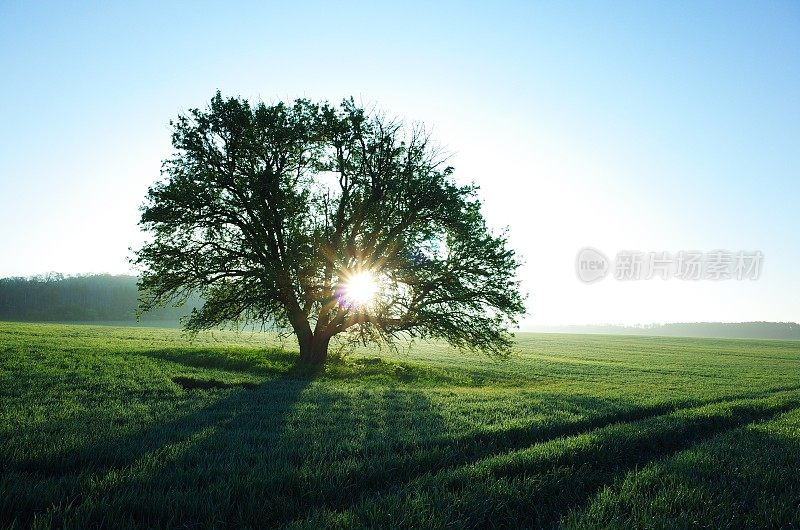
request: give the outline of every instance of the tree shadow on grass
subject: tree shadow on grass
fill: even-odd
[[[353,499],[365,481],[386,479],[386,470],[405,455],[420,455],[428,452],[425,437],[441,433],[441,418],[428,400],[416,391],[389,387],[369,388],[357,385],[309,385],[310,380],[285,378],[233,396],[203,411],[201,419],[182,420],[177,426],[163,426],[147,437],[123,442],[139,450],[126,466],[109,468],[104,476],[84,488],[83,497],[73,510],[63,510],[46,522],[53,524],[95,525],[105,520],[130,520],[137,526],[168,526],[175,521],[182,525],[266,527],[288,522],[320,503]],[[417,466],[415,475],[425,471]]]
[[[208,378],[181,390],[178,397],[192,404],[194,399],[199,400],[183,414],[168,421],[155,421],[138,430],[95,440],[89,445],[61,454],[55,454],[44,460],[20,460],[5,463],[0,469],[0,526],[15,524],[27,527],[37,517],[46,526],[71,526],[108,525],[110,521],[135,520],[135,510],[120,509],[110,518],[106,508],[121,503],[147,511],[146,506],[125,491],[125,483],[137,480],[159,467],[178,461],[180,454],[191,454],[195,445],[210,434],[229,431],[243,415],[259,415],[260,429],[277,439],[292,409],[317,375],[313,370],[293,370],[260,384],[228,384]],[[218,448],[230,455],[237,455],[237,446],[232,444]],[[187,476],[175,469],[174,480],[183,481]],[[205,464],[194,459],[195,465],[201,470]],[[49,425],[50,430],[59,431],[58,425]],[[189,357],[193,366],[198,357]],[[67,425],[59,429],[69,433]],[[157,522],[162,526],[168,518]]]
[[[599,490],[630,471],[681,451],[701,441],[749,423],[771,418],[798,406],[797,396],[777,403],[742,402],[726,405],[724,410],[690,413],[681,411],[632,423],[613,424],[590,433],[535,445],[525,450],[490,457],[472,464],[423,475],[397,489],[368,496],[341,512],[329,507],[317,509],[294,522],[296,526],[313,528],[345,521],[348,525],[379,527],[393,524],[402,526],[509,527],[543,527],[557,525],[565,514],[581,506]]]
[[[267,377],[283,374],[292,370],[298,354],[277,348],[260,349],[245,353],[240,350],[230,348],[208,349],[186,348],[174,348],[172,349],[144,350],[135,352],[131,354],[169,362],[179,364],[188,368],[203,370],[220,370]]]
[[[85,526],[127,521],[134,526],[169,526],[175,524],[273,526],[304,518],[311,511],[344,509],[371,498],[404,493],[411,483],[426,484],[429,477],[450,476],[443,487],[463,491],[458,474],[475,463],[541,442],[626,422],[646,421],[678,408],[677,403],[638,408],[585,396],[540,396],[555,412],[566,409],[578,419],[464,434],[449,431],[440,411],[425,395],[402,384],[421,374],[387,365],[371,367],[382,386],[349,383],[347,370],[332,370],[331,376],[293,370],[253,387],[192,388],[211,403],[173,420],[150,425],[145,429],[100,441],[58,460],[11,467],[10,481],[0,488],[0,512],[25,525],[37,514],[52,506],[42,521],[47,524]],[[505,508],[514,507],[528,523],[555,522],[568,509],[577,506],[619,474],[652,460],[732,425],[724,419],[717,423],[693,423],[684,431],[685,441],[676,444],[669,430],[651,426],[651,438],[637,438],[625,430],[635,423],[608,433],[608,451],[578,450],[549,465],[568,470],[559,475],[543,464],[517,466],[502,464],[487,469],[493,479],[510,480],[533,473],[544,473],[545,481],[520,503],[519,499],[503,500]],[[152,352],[149,356],[195,368],[208,368],[262,375],[260,366],[221,364],[205,352],[187,358],[177,353]],[[452,501],[497,499],[497,494],[489,489],[472,489]],[[501,522],[508,519],[493,504],[488,510]],[[588,471],[582,476],[568,466],[577,466]],[[472,517],[468,521],[486,523],[490,520]],[[327,385],[312,385],[315,379],[326,380]],[[548,478],[559,477],[548,491]]]
[[[405,484],[425,475],[472,464],[486,458],[524,449],[536,444],[589,432],[618,424],[631,424],[696,406],[722,404],[741,399],[758,399],[780,392],[800,390],[799,384],[762,391],[756,391],[704,400],[686,400],[642,406],[635,406],[623,400],[616,401],[587,396],[566,396],[560,393],[542,397],[542,412],[553,414],[566,412],[570,418],[556,422],[532,421],[528,424],[494,430],[482,430],[467,434],[454,433],[447,436],[426,440],[422,448],[405,445],[396,447],[396,456],[390,466],[383,467],[367,461],[351,470],[348,477],[338,477],[350,494],[318,495],[310,508],[345,509],[361,496],[390,493],[402,489]],[[358,484],[358,490],[354,491],[353,484]]]
[[[0,481],[0,524],[63,526],[90,526],[114,523],[146,526],[242,524],[261,527],[291,520],[325,499],[352,495],[353,477],[372,471],[376,481],[386,477],[385,470],[398,454],[426,452],[425,440],[417,440],[419,433],[440,434],[440,418],[432,405],[417,392],[347,382],[348,371],[334,370],[327,383],[314,388],[313,382],[325,376],[314,370],[294,368],[258,385],[214,380],[214,372],[201,372],[199,377],[175,376],[171,380],[182,389],[176,395],[194,404],[192,409],[168,421],[155,421],[140,429],[100,439],[63,454],[52,454],[43,459],[19,460],[4,466]],[[223,362],[205,356],[147,351],[147,356],[188,367],[262,374],[261,367]],[[369,376],[396,383],[411,381],[420,374],[388,365]],[[69,432],[67,426],[49,425],[53,431]],[[384,464],[375,469],[371,466],[382,458]]]
[[[446,469],[456,469],[506,452],[509,447],[530,440],[523,437],[502,443],[479,434],[466,445],[464,440],[447,431],[439,410],[422,394],[412,389],[391,386],[372,390],[357,385],[342,388],[322,387],[304,394],[276,437],[264,430],[263,413],[258,410],[244,411],[144,480],[135,477],[131,486],[138,492],[136,508],[126,499],[117,513],[135,513],[137,522],[157,525],[171,512],[182,521],[198,524],[213,517],[227,525],[268,526],[286,524],[316,509],[345,509],[369,495],[381,495],[401,490],[403,485]],[[668,451],[736,423],[726,419],[680,425],[684,436],[677,446],[670,430],[650,425],[649,437],[631,441],[631,447],[624,448],[625,434],[639,433],[636,421],[656,418],[664,412],[657,407],[631,411],[621,405],[616,413],[601,414],[570,426],[556,424],[540,427],[534,435],[541,440],[554,439],[581,427],[620,425],[609,444],[623,442],[616,453],[606,454],[617,467],[609,468],[604,456],[593,456],[591,450],[583,453],[587,460],[580,464],[594,466],[588,479],[579,477],[565,489],[577,488],[566,496],[574,503],[607,481],[609,476]],[[599,400],[581,397],[555,399],[546,400],[556,410],[565,408],[586,413],[601,406]],[[774,413],[773,409],[741,408],[735,422]],[[537,522],[554,521],[563,512],[554,509],[551,520],[541,511]],[[171,499],[182,498],[180,505],[162,503],[161,499]],[[580,461],[581,451],[568,457],[569,462]],[[626,461],[624,454],[628,451],[640,456]],[[529,469],[509,470],[509,477]]]

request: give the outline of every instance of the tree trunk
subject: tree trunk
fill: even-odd
[[[300,363],[305,365],[320,366],[324,364],[327,358],[328,347],[330,342],[331,337],[321,334],[315,335],[309,334],[302,337],[298,337],[300,349]]]
[[[297,337],[300,351],[299,364],[310,366],[322,366],[325,362],[327,358],[327,351],[331,336],[319,330],[315,333],[311,328],[307,317],[299,311],[296,311],[290,321]]]

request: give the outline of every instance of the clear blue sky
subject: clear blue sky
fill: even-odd
[[[301,96],[337,100],[352,95],[396,115],[431,125],[437,140],[451,150],[459,178],[480,183],[490,223],[510,227],[513,244],[526,259],[521,281],[530,295],[528,325],[609,322],[621,323],[702,320],[800,320],[800,206],[800,2],[737,2],[421,3],[271,3],[82,4],[2,1],[0,7],[0,276],[61,272],[127,272],[128,247],[139,244],[138,207],[170,149],[168,121],[187,108],[204,105],[214,91],[271,101]],[[619,250],[761,250],[766,257],[762,279],[753,282],[605,281],[587,287],[576,280],[573,263],[577,250],[589,244],[612,255]]]

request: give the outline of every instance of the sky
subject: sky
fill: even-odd
[[[190,108],[205,106],[214,92],[273,102],[301,97],[338,101],[348,96],[408,121],[423,122],[449,153],[459,181],[478,183],[487,221],[497,229],[508,227],[511,246],[525,259],[519,280],[528,297],[528,313],[520,326],[605,323],[620,324],[701,321],[800,321],[800,2],[489,2],[236,3],[57,3],[0,1],[0,277],[47,273],[131,272],[127,259],[143,239],[136,224],[147,187],[159,178],[160,162],[171,154],[169,121]],[[686,280],[673,278],[626,281],[613,278],[619,252],[715,251],[760,251],[764,256],[758,280]],[[609,277],[587,285],[576,274],[576,255],[585,246],[600,250],[611,261]]]

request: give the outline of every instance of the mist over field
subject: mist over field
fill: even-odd
[[[0,320],[36,322],[103,322],[147,325],[180,326],[180,319],[202,304],[201,298],[196,294],[179,307],[167,306],[137,315],[139,294],[136,277],[128,275],[87,275],[68,277],[57,273],[40,277],[0,279]],[[610,325],[532,326],[519,330],[551,333],[641,335],[687,337],[716,337],[800,340],[800,325],[793,322],[697,322],[693,323],[675,323],[628,326]]]

